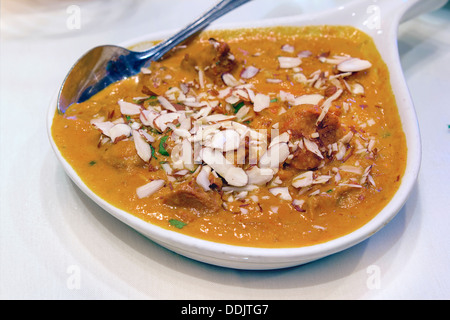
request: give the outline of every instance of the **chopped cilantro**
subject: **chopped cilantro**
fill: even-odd
[[[161,138],[159,146],[159,152],[161,155],[168,156],[170,155],[168,151],[165,148],[165,143],[167,139],[170,136],[165,136]]]
[[[242,101],[241,101],[237,103],[232,105],[234,109],[234,112],[235,114],[246,104]]]
[[[273,103],[278,101],[278,99],[276,98],[272,99],[271,98],[270,102]]]
[[[155,155],[155,150],[153,146],[151,145],[150,144],[151,152],[151,157],[156,159],[157,161],[157,157]]]
[[[188,224],[186,223],[175,219],[171,219],[167,222],[169,222],[169,224],[179,229],[181,229]]]
[[[93,160],[89,162],[89,165],[92,166],[96,164],[96,162],[97,161]]]

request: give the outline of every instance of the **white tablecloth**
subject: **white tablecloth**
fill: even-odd
[[[423,15],[401,25],[399,33],[399,51],[406,78],[417,109],[423,143],[423,162],[418,182],[409,200],[393,221],[368,240],[345,251],[303,266],[273,271],[241,271],[212,266],[184,258],[153,243],[115,219],[92,202],[68,178],[51,150],[46,131],[46,116],[49,103],[71,65],[86,51],[99,44],[118,43],[150,32],[181,28],[211,6],[212,1],[202,0],[59,1],[3,0],[1,4],[1,86],[0,241],[0,298],[7,299],[367,299],[450,299],[450,187],[450,10],[449,5],[435,12]],[[313,12],[347,1],[256,0],[222,18],[217,23],[268,18]],[[78,9],[80,20],[72,20]]]

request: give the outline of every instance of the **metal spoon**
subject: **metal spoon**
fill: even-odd
[[[216,5],[192,23],[170,38],[162,42],[146,51],[140,52],[131,51],[122,47],[111,45],[106,45],[93,48],[78,60],[71,69],[65,79],[60,89],[57,108],[60,113],[64,113],[71,104],[85,101],[95,94],[111,84],[122,79],[138,74],[142,67],[146,67],[153,61],[157,61],[173,48],[197,32],[201,30],[218,18],[232,10],[250,1],[251,0],[223,0]]]

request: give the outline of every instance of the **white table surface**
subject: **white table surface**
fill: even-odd
[[[0,298],[5,299],[339,299],[450,299],[450,291],[450,105],[450,5],[402,24],[399,33],[399,49],[404,72],[417,110],[423,142],[423,162],[418,182],[409,200],[393,221],[369,239],[345,251],[303,266],[274,271],[241,271],[212,266],[184,258],[153,243],[120,222],[98,207],[75,186],[65,174],[51,150],[46,131],[46,116],[49,103],[69,68],[80,55],[98,44],[119,43],[140,35],[160,30],[181,28],[212,5],[212,0],[121,0],[61,1],[2,0],[1,5],[1,30],[0,64],[1,80],[0,237]],[[222,18],[218,23],[267,18],[314,12],[346,1],[256,0]],[[74,3],[80,10],[81,23],[79,29],[71,29],[66,24],[71,13],[66,11]],[[372,281],[375,274],[379,282]]]

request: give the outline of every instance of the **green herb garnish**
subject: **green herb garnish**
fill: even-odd
[[[391,136],[391,133],[387,131],[382,134],[382,138],[387,138]]]
[[[169,152],[165,149],[165,145],[166,141],[169,136],[165,136],[161,138],[159,146],[159,151],[158,151],[161,155],[168,156],[170,155]]]
[[[150,144],[151,154],[151,158],[153,158],[157,160],[157,157],[155,155],[155,151],[154,147]]]
[[[188,224],[181,221],[175,219],[171,219],[167,222],[169,222],[169,224],[179,229],[181,229]]]
[[[246,104],[242,101],[241,101],[237,103],[233,105],[232,105],[234,109],[234,112],[235,114]]]
[[[90,160],[89,165],[92,166],[96,164],[96,161],[94,160],[92,161],[91,162]]]

